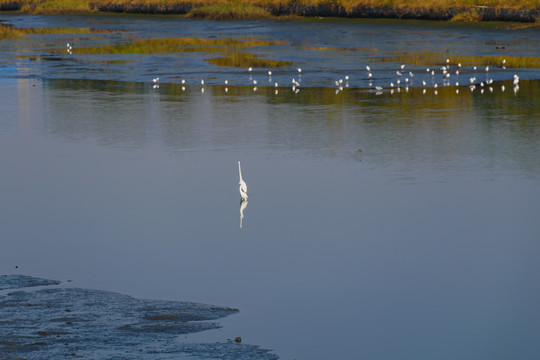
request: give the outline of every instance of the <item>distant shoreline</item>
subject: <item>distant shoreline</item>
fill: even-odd
[[[456,0],[452,2],[452,6],[444,7],[439,4],[428,1],[417,3],[405,0],[401,4],[387,0],[370,1],[366,0],[313,0],[309,2],[298,0],[282,1],[278,0],[268,1],[257,0],[253,1],[237,0],[225,2],[217,0],[170,0],[166,1],[150,0],[143,1],[121,0],[85,0],[79,1],[55,0],[44,2],[37,0],[0,0],[0,11],[13,11],[29,14],[82,14],[106,12],[138,14],[175,14],[204,19],[255,19],[289,17],[322,17],[407,19],[430,20],[445,20],[467,22],[496,21],[540,23],[540,1],[534,0],[524,2],[518,6],[508,6],[506,2],[497,3],[493,1],[494,6],[470,6],[471,2]]]

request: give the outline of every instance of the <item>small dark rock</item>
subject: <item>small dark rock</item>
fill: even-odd
[[[235,340],[236,343],[241,343],[242,342],[242,338],[240,337],[236,337]]]

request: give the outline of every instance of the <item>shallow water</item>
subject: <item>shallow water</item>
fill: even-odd
[[[365,46],[399,52],[402,47],[424,48],[443,38],[449,55],[487,51],[500,42],[519,55],[539,56],[535,30],[511,31],[493,28],[417,22],[310,21],[302,22],[205,22],[166,17],[31,17],[1,15],[19,27],[85,27],[118,30],[74,42],[74,54],[65,53],[65,42],[84,35],[34,35],[0,41],[0,101],[2,112],[0,123],[0,239],[0,273],[18,273],[63,280],[72,279],[76,286],[119,292],[142,298],[194,301],[238,308],[241,313],[222,320],[224,328],[189,336],[188,341],[223,341],[240,335],[245,342],[269,349],[284,359],[419,359],[534,358],[540,351],[537,341],[540,322],[538,275],[540,192],[540,83],[537,70],[496,69],[487,76],[495,79],[491,87],[443,86],[425,89],[418,85],[377,95],[364,77],[371,52],[307,54],[300,46],[360,46],[376,32],[383,34]],[[266,69],[257,69],[250,75],[246,70],[210,65],[203,60],[209,53],[170,53],[103,55],[78,55],[75,50],[87,42],[114,43],[133,37],[247,37],[288,40],[282,51],[258,49],[257,55],[299,62],[276,72],[272,79],[287,84],[279,87],[250,85],[252,80],[267,81]],[[240,227],[237,160],[240,160],[250,199]],[[397,63],[375,63],[380,82],[393,81]],[[301,91],[295,94],[288,85],[298,66],[303,67]],[[333,80],[348,73],[351,77],[349,87],[337,92]],[[512,74],[520,75],[519,89],[513,91]],[[319,26],[327,26],[314,37],[306,35]],[[154,89],[150,79],[160,76],[160,87]],[[91,62],[124,59],[130,63]],[[227,90],[221,85],[226,78],[233,84]],[[185,75],[188,84],[183,91],[180,81]],[[36,60],[39,54],[56,60]],[[200,77],[208,83],[201,92]]]

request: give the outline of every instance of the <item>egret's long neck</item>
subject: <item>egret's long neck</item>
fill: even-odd
[[[239,172],[239,176],[241,182],[242,180],[242,176],[241,169],[240,160],[238,163]]]

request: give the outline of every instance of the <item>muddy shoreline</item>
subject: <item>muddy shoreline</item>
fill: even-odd
[[[361,5],[347,9],[338,5],[325,4],[313,5],[291,2],[281,5],[268,4],[265,9],[273,16],[327,17],[360,18],[416,19],[421,20],[449,20],[458,14],[469,11],[475,11],[482,21],[534,22],[540,19],[540,9],[525,9],[495,8],[480,6],[465,8],[452,7],[444,9],[418,8],[414,7],[370,6]],[[120,3],[97,3],[91,4],[91,12],[110,12],[114,13],[180,15],[188,14],[192,9],[204,5],[198,1],[171,4],[156,4],[140,2]],[[17,0],[0,5],[0,11],[21,11],[21,5]]]

